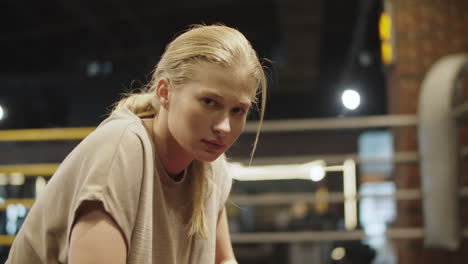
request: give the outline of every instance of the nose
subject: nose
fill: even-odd
[[[223,137],[227,135],[230,131],[230,120],[229,115],[225,115],[215,124],[214,129],[214,131],[218,136]]]

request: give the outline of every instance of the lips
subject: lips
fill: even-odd
[[[224,148],[225,145],[220,141],[214,140],[202,140],[203,144],[204,142],[205,144],[209,150],[213,151],[217,151],[223,148]]]

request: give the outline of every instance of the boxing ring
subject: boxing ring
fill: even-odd
[[[460,209],[460,199],[468,196],[468,186],[459,186],[459,163],[465,163],[468,156],[468,146],[459,146],[456,137],[457,128],[467,121],[468,102],[454,102],[453,98],[458,98],[461,80],[468,70],[468,55],[459,55],[442,59],[429,72],[423,84],[418,115],[393,115],[362,117],[273,121],[264,121],[262,133],[293,131],[307,131],[367,129],[419,128],[419,141],[421,146],[419,151],[395,152],[391,160],[385,160],[394,164],[418,164],[421,168],[421,188],[407,189],[397,189],[393,194],[373,195],[359,193],[356,188],[356,166],[362,163],[376,162],[376,160],[363,160],[357,153],[316,155],[306,156],[269,158],[268,162],[262,161],[262,157],[255,158],[256,163],[283,164],[304,164],[318,160],[323,161],[323,170],[340,172],[344,183],[342,191],[328,193],[326,203],[343,203],[345,210],[346,231],[259,232],[231,234],[233,243],[281,243],[362,240],[366,237],[365,231],[356,229],[357,215],[356,208],[359,201],[365,198],[373,197],[390,198],[398,201],[419,200],[423,205],[424,226],[416,227],[388,228],[385,234],[388,239],[424,239],[427,246],[443,248],[454,250],[458,247],[460,238],[468,238],[468,228],[463,229],[459,221]],[[0,143],[10,142],[71,141],[77,142],[93,131],[93,127],[80,128],[33,129],[23,130],[0,130]],[[284,194],[233,194],[229,199],[238,205],[280,205],[291,204],[299,200],[312,204],[318,202],[318,198],[309,192]],[[24,163],[4,164],[0,162],[0,172],[7,185],[13,175],[21,175],[25,178],[50,177],[58,167],[60,163]],[[0,200],[0,211],[5,211],[8,206],[22,204],[27,210],[33,205],[34,199],[9,198]],[[14,235],[0,235],[0,245],[9,247],[14,239]],[[255,133],[257,123],[253,122],[247,124],[245,133]],[[435,107],[433,100],[443,101],[439,108]],[[242,164],[248,164],[248,158],[237,160]],[[440,94],[441,87],[445,87],[445,94]],[[448,151],[441,152],[440,149],[448,147]],[[439,117],[435,119],[435,113],[442,113]],[[444,95],[446,100],[440,100]]]

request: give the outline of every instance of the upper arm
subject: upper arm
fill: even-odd
[[[215,263],[227,263],[228,260],[234,261],[233,263],[236,263],[232,246],[229,233],[227,217],[225,207],[223,207],[219,214],[216,232],[216,252]]]
[[[127,251],[127,246],[123,235],[120,228],[109,214],[104,209],[101,202],[97,201],[87,201],[82,204],[78,211],[74,225],[72,228],[70,239],[70,246],[68,254],[69,259],[69,263],[126,263]]]

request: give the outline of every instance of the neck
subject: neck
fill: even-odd
[[[154,137],[160,158],[163,164],[165,170],[169,176],[175,180],[180,180],[181,177],[183,177],[184,171],[190,164],[194,159],[185,151],[181,147],[173,137],[169,131],[167,119],[165,114],[160,112],[155,118],[153,125]]]

